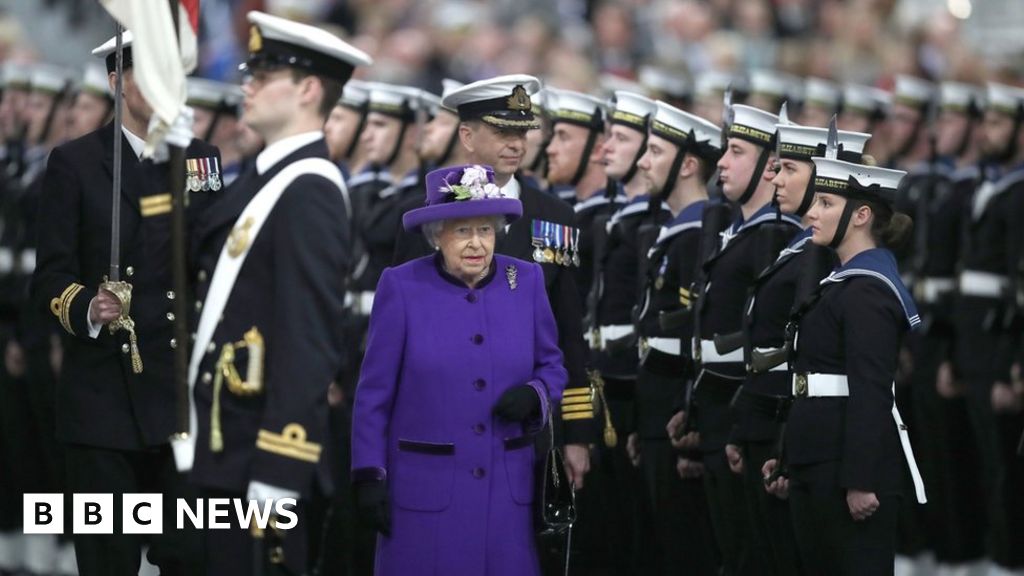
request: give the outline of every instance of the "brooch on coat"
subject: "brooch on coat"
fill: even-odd
[[[518,272],[516,266],[512,265],[507,265],[505,268],[506,279],[511,290],[515,290],[518,286],[517,277]]]

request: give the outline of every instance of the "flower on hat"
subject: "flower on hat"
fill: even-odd
[[[505,197],[499,187],[490,181],[487,170],[483,166],[473,165],[464,169],[460,178],[459,184],[453,184],[446,181],[446,187],[442,191],[448,194],[453,194],[456,201],[501,198]]]

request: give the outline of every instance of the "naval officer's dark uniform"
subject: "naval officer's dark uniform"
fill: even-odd
[[[184,495],[184,483],[175,470],[167,442],[176,428],[173,377],[173,299],[180,296],[172,292],[170,220],[171,201],[165,167],[137,159],[127,138],[122,135],[121,244],[121,278],[133,285],[131,310],[144,371],[133,373],[131,346],[124,330],[113,334],[102,326],[96,338],[91,338],[87,319],[90,302],[110,268],[111,212],[114,125],[109,125],[54,149],[49,157],[42,193],[37,264],[33,279],[33,298],[64,334],[64,359],[57,390],[57,439],[66,444],[68,491],[79,493],[114,493],[115,512],[120,519],[120,494],[135,492],[163,492],[167,498]],[[138,571],[141,536],[116,534],[110,536],[75,536],[79,570],[83,575]],[[154,538],[149,557],[167,573],[196,574],[195,550],[179,541],[182,535],[169,524],[162,537]],[[205,179],[207,189],[189,193],[188,220],[192,220],[221,192],[210,189],[211,179]],[[194,139],[185,154],[186,158],[220,159],[217,149]]]

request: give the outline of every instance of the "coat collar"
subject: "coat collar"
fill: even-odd
[[[880,248],[875,248],[857,254],[846,263],[835,270],[827,277],[821,281],[821,285],[825,286],[832,283],[838,283],[855,276],[866,276],[873,277],[884,282],[898,299],[904,311],[908,325],[912,329],[918,325],[921,321],[912,297],[900,277],[894,255],[888,250]]]

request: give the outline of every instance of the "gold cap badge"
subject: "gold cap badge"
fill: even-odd
[[[525,89],[522,85],[516,85],[507,101],[509,111],[527,111],[531,110],[531,100]]]
[[[250,29],[250,36],[248,46],[249,52],[253,53],[257,53],[261,51],[263,46],[263,42],[261,34],[257,26],[253,25]]]

